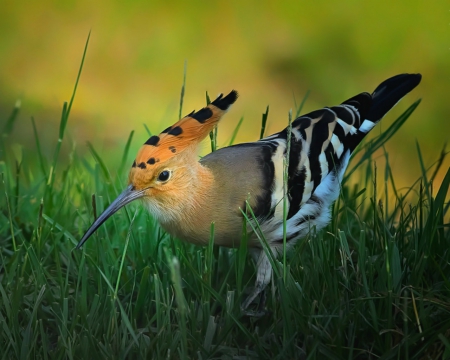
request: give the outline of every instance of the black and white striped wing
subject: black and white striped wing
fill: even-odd
[[[420,82],[421,78],[420,74],[403,74],[392,77],[380,84],[372,94],[364,92],[349,99],[340,105],[321,109],[302,116],[293,121],[290,138],[287,199],[288,203],[287,226],[288,239],[295,239],[305,235],[313,225],[320,229],[330,221],[330,205],[338,198],[341,182],[352,152],[365,136],[394,105]],[[271,211],[267,215],[264,227],[269,239],[283,239],[283,230],[279,223],[283,218],[283,161],[287,153],[288,128],[278,133],[261,140],[260,143],[272,146],[272,161],[274,165],[274,174],[270,193]]]
[[[371,104],[371,96],[367,93],[363,93],[340,105],[315,111],[300,117],[292,123],[292,130],[289,163],[288,191],[289,199],[289,208],[288,219],[298,213],[302,205],[309,201],[319,186],[336,186],[339,191],[339,184],[330,183],[330,176],[341,181],[349,160],[351,153],[367,133],[367,122],[364,118]],[[326,198],[319,201],[330,203]],[[327,192],[336,193],[331,188]],[[335,200],[336,196],[332,196],[331,202]],[[364,124],[363,131],[361,131],[361,124]],[[328,182],[324,183],[328,178]]]
[[[363,114],[368,111],[371,101],[371,96],[367,93],[363,93],[340,105],[315,111],[297,118],[292,124],[289,152],[289,161],[287,185],[288,203],[287,225],[288,237],[292,238],[303,236],[312,224],[320,228],[326,225],[329,220],[329,207],[339,194],[340,184],[352,151],[362,139],[366,133],[360,130],[362,123],[366,127]],[[271,190],[271,211],[265,219],[264,225],[266,231],[270,233],[269,238],[277,238],[282,239],[282,228],[278,225],[283,218],[283,160],[287,154],[287,145],[288,129],[261,140],[261,144],[272,145],[272,161],[274,165],[274,176]]]

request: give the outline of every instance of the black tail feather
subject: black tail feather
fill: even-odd
[[[376,123],[378,121],[402,98],[419,84],[421,80],[421,74],[400,74],[386,80],[379,85],[372,94],[372,103],[369,111],[366,116],[367,119]]]

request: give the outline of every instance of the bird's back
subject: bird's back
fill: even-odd
[[[245,209],[244,202],[247,198],[267,239],[274,247],[283,240],[284,172],[284,160],[289,152],[287,179],[287,240],[295,240],[305,235],[313,225],[319,230],[328,223],[330,218],[330,206],[338,197],[341,181],[352,152],[365,136],[376,124],[397,102],[420,82],[421,75],[402,74],[389,79],[379,85],[372,95],[368,93],[362,93],[351,98],[339,105],[314,111],[298,118],[292,122],[292,126],[256,142],[241,144],[221,149],[204,157],[201,161],[202,165],[210,169],[216,180],[221,199],[218,199],[217,218],[226,218],[225,212],[229,212],[233,218],[241,216],[239,208]],[[287,144],[290,133],[290,145]]]

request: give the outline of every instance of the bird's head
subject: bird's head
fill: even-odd
[[[234,89],[225,97],[221,95],[209,105],[196,112],[191,113],[158,135],[151,136],[143,145],[138,152],[130,170],[128,178],[128,186],[97,219],[86,232],[76,247],[81,247],[88,239],[108,218],[125,205],[137,199],[146,199],[150,205],[160,207],[169,206],[185,192],[190,183],[192,162],[196,161],[197,151],[199,144],[217,124],[222,116],[236,100],[238,95]]]

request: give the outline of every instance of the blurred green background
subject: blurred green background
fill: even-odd
[[[66,154],[75,146],[80,153],[87,153],[86,141],[90,141],[113,168],[131,130],[137,130],[132,145],[132,154],[148,137],[143,122],[155,133],[177,120],[184,64],[187,60],[187,84],[183,115],[205,104],[205,90],[212,96],[237,88],[241,98],[222,122],[219,131],[219,145],[224,146],[241,116],[245,118],[237,142],[255,140],[259,135],[261,114],[270,104],[268,134],[286,126],[289,110],[311,89],[303,113],[327,105],[334,105],[361,91],[371,91],[386,78],[401,72],[421,72],[424,80],[373,132],[378,134],[415,100],[422,98],[420,106],[387,147],[399,186],[411,185],[420,173],[415,141],[418,140],[424,153],[424,163],[430,166],[449,137],[450,43],[450,3],[444,0],[429,2],[419,0],[397,1],[388,0],[352,1],[163,1],[49,1],[20,2],[8,0],[0,4],[0,127],[5,122],[17,99],[21,99],[21,111],[12,140],[24,145],[24,151],[32,152],[35,148],[30,118],[34,116],[42,142],[50,157],[55,146],[63,101],[70,99],[86,39],[91,30],[91,38],[83,71],[68,126],[64,147]]]

